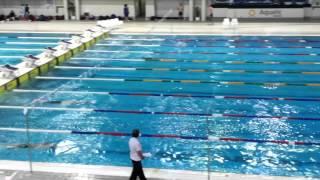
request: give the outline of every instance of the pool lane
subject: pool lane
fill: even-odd
[[[30,54],[32,55],[36,55],[42,52],[44,48],[49,47],[53,47],[57,46],[59,41],[65,39],[70,39],[72,35],[68,34],[60,34],[32,33],[0,33],[0,65],[10,64],[15,65],[22,62],[22,57]],[[21,56],[17,59],[16,56]]]

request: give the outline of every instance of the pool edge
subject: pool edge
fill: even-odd
[[[74,164],[58,163],[52,163],[32,162],[33,172],[61,173],[72,174],[83,174],[105,176],[128,177],[132,171],[131,167],[115,166],[89,165]],[[208,173],[204,171],[173,170],[165,169],[145,168],[145,173],[148,178],[174,179],[177,180],[201,180],[208,179]],[[239,179],[254,180],[268,179],[277,180],[305,180],[311,178],[301,177],[272,176],[254,175],[241,174],[227,173],[221,173],[211,172],[210,175],[212,179],[217,179],[239,180]],[[4,160],[0,160],[0,170],[26,171],[29,171],[29,161],[18,161]]]

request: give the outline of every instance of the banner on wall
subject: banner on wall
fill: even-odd
[[[248,11],[248,16],[253,17],[264,17],[277,18],[281,18],[282,16],[282,10],[276,10],[260,9],[251,9],[249,10]]]
[[[291,8],[284,9],[286,8],[276,9],[271,9],[267,8],[269,9],[237,9],[235,13],[237,17],[248,18],[303,18],[304,16],[304,9],[302,8]]]

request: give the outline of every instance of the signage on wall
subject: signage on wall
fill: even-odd
[[[282,17],[282,11],[280,10],[271,10],[259,9],[261,10],[255,9],[250,9],[248,12],[249,17],[270,17],[277,18]]]

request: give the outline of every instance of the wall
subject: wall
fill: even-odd
[[[188,17],[188,12],[187,14],[188,6],[188,0],[155,0],[156,2],[156,16],[161,17],[162,17],[165,15],[167,15],[169,17],[178,17],[178,11],[177,9],[180,3],[183,3],[184,5],[184,17]],[[173,10],[170,12],[168,11]]]
[[[31,14],[38,15],[44,14],[47,15],[56,15],[56,6],[58,2],[59,4],[58,0],[0,0],[0,14],[5,14],[7,15],[12,9],[16,14],[17,15],[23,15],[24,11],[24,7],[21,5],[25,4],[29,4]]]
[[[31,14],[36,15],[50,15],[54,16],[57,15],[63,15],[63,0],[0,0],[0,14],[9,14],[10,11],[13,10],[15,11],[16,15],[23,15],[24,9],[23,4],[29,4]],[[80,4],[81,8],[80,10],[81,14],[88,12],[93,15],[97,16],[104,15],[102,16],[108,15],[115,14],[123,17],[123,5],[128,4],[130,12],[130,17],[135,17],[134,0],[80,0]]]
[[[15,11],[16,15],[23,15],[23,8],[22,4],[29,4],[31,13],[37,15],[42,15],[40,14],[56,16],[57,15],[63,15],[63,0],[0,0],[0,14],[8,14],[11,10]],[[81,8],[81,14],[88,12],[93,15],[97,16],[102,15],[109,15],[114,14],[123,16],[123,4],[127,3],[129,5],[130,15],[131,17],[135,17],[134,0],[81,0],[80,4]],[[184,2],[184,17],[187,18],[188,16],[189,5],[188,0],[146,0],[146,17],[157,16],[164,16],[166,13],[170,17],[178,17],[178,13],[177,8],[180,2]],[[304,17],[316,18],[320,18],[320,7],[316,8],[304,8]],[[233,16],[233,11],[230,9],[218,8],[214,10],[214,17],[220,17]],[[320,4],[320,0],[314,0],[313,3],[315,5]],[[195,6],[200,5],[200,0],[195,0]],[[238,12],[243,16],[249,13],[245,12],[245,14]],[[171,8],[172,11],[169,15],[168,12]],[[299,14],[300,17],[300,11]]]
[[[306,18],[320,18],[320,7],[317,7],[313,8],[304,8],[304,14]]]
[[[178,17],[178,11],[177,9],[180,3],[183,3],[184,5],[184,11],[183,16],[186,18],[188,18],[189,14],[189,0],[155,0],[156,2],[156,6],[155,10],[156,12],[156,16],[161,17],[165,15],[168,15],[168,17]],[[200,7],[201,9],[201,0],[194,0],[194,7]],[[172,12],[170,13],[168,13],[171,8]],[[209,5],[210,0],[207,0]]]
[[[155,16],[155,8],[156,10],[155,4],[155,0],[146,0],[146,11],[145,9],[146,15],[146,19],[150,19],[148,18]]]
[[[128,15],[131,17],[135,17],[135,11],[134,4],[134,0],[81,0],[80,7],[81,5],[81,11],[80,9],[81,14],[88,12],[92,15],[98,16],[102,16],[114,14],[118,16],[123,16],[123,6],[124,4],[128,4],[130,14]]]

